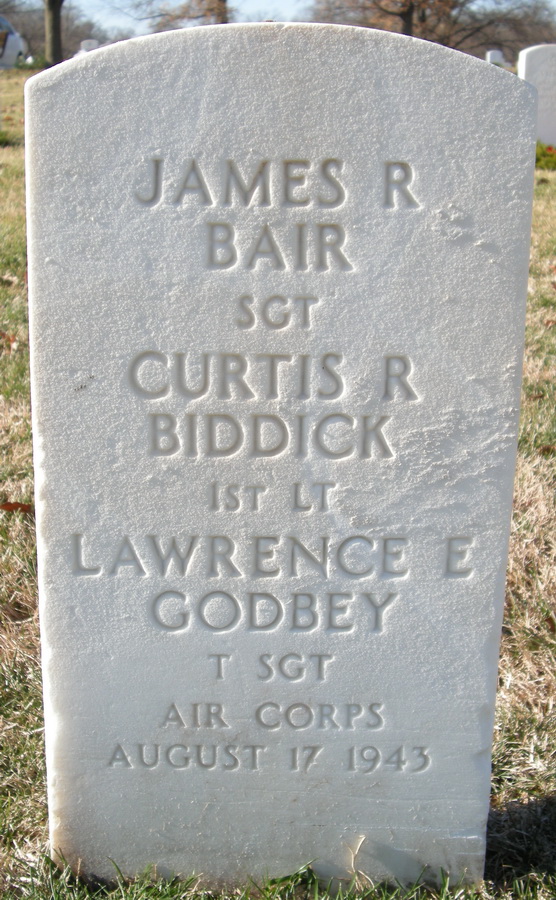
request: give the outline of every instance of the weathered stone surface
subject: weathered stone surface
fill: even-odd
[[[56,67],[28,83],[28,142],[34,422],[49,798],[52,850],[89,875],[113,877],[112,858],[128,874],[155,863],[160,875],[202,873],[207,884],[283,875],[310,861],[322,877],[435,878],[442,869],[474,881],[482,874],[495,688],[518,415],[533,160],[534,102],[530,86],[493,66],[435,45],[381,32],[329,26],[267,24],[193,29],[133,40]]]
[[[520,52],[518,59],[518,75],[536,88],[538,93],[537,132],[537,139],[546,144],[556,144],[556,44],[536,45]]]

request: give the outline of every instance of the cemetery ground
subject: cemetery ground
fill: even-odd
[[[361,879],[345,889],[344,896],[405,900],[440,898],[548,900],[556,896],[556,328],[556,171],[536,170],[536,180],[521,424],[493,755],[493,777],[485,885],[479,888],[374,887]],[[155,883],[148,875],[130,884],[118,876],[117,858],[114,869],[115,886],[88,885],[51,865],[46,855],[47,821],[42,723],[34,527],[28,352],[23,147],[23,83],[30,73],[16,70],[0,73],[2,117],[0,128],[0,580],[0,637],[1,693],[0,895],[10,898],[184,898],[211,897],[195,890],[195,883]],[[312,876],[309,867],[288,879],[247,888],[236,897],[295,898],[326,896]]]

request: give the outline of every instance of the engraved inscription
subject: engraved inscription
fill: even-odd
[[[244,343],[169,350],[154,345],[134,354],[127,367],[127,386],[144,411],[145,451],[153,462],[213,460],[210,477],[200,487],[205,506],[217,522],[242,524],[244,514],[272,512],[273,502],[282,503],[301,528],[316,514],[323,526],[304,537],[275,530],[239,537],[220,525],[211,534],[121,535],[102,554],[89,537],[77,532],[70,537],[71,572],[78,578],[158,579],[144,602],[145,615],[159,640],[173,642],[179,635],[204,631],[215,644],[202,660],[208,684],[244,682],[246,667],[262,695],[241,712],[230,703],[177,698],[160,711],[156,739],[143,743],[121,740],[105,757],[112,770],[251,772],[281,766],[298,778],[331,763],[332,749],[324,739],[336,734],[345,746],[334,749],[336,764],[346,775],[414,775],[431,767],[429,748],[395,733],[382,701],[330,694],[312,696],[311,690],[332,690],[349,636],[364,633],[370,646],[387,643],[389,633],[411,607],[409,584],[414,558],[414,539],[402,531],[334,533],[334,517],[342,502],[342,481],[316,474],[313,481],[297,475],[282,483],[253,474],[242,480],[233,463],[239,460],[317,459],[321,463],[396,460],[394,418],[422,400],[422,381],[411,357],[396,345],[366,364],[364,374],[353,372],[345,347],[314,344],[316,328],[341,295],[300,286],[282,288],[278,277],[286,272],[351,274],[357,254],[346,225],[334,220],[355,197],[350,190],[352,167],[333,155],[314,160],[293,154],[290,159],[213,159],[192,157],[176,162],[159,155],[148,160],[138,174],[133,200],[145,209],[170,210],[182,217],[188,208],[196,215],[190,232],[199,243],[204,266],[215,274],[241,268],[256,275],[276,274],[276,284],[228,299],[229,326]],[[384,161],[376,167],[374,186],[376,208],[387,217],[421,209],[416,171],[407,161]],[[438,541],[435,560],[444,559],[438,578],[464,579],[473,576],[473,537],[452,535]],[[240,659],[225,638],[238,630],[268,638],[268,646]],[[263,743],[241,743],[238,721],[246,720]],[[297,635],[329,638],[331,647],[296,645]],[[298,734],[324,742],[289,746],[282,736]],[[276,632],[288,640],[278,647],[271,643]],[[257,346],[256,339],[265,336],[270,346]],[[364,738],[353,747],[351,731]],[[207,582],[200,588],[192,575]],[[256,219],[245,212],[260,209]]]
[[[376,461],[395,458],[395,453],[385,430],[392,417],[385,415],[350,414],[340,411],[313,420],[301,414],[288,419],[273,414],[255,413],[239,418],[226,413],[192,414],[177,416],[172,413],[147,413],[147,452],[151,458],[164,458],[178,454],[190,458],[204,457],[216,459],[225,459],[241,455],[253,459],[276,458],[286,454],[299,459],[306,459],[312,451],[327,459],[340,461],[352,458]]]
[[[280,731],[298,732],[305,731],[336,733],[355,731],[373,731],[381,734],[381,744],[344,746],[343,759],[336,757],[336,763],[343,772],[363,775],[376,772],[411,775],[422,773],[431,767],[431,756],[428,747],[390,738],[386,744],[384,702],[310,703],[304,699],[285,702],[265,701],[251,711],[252,724],[267,734],[263,743],[239,743],[186,739],[185,734],[192,730],[236,728],[235,724],[230,725],[221,703],[199,702],[186,705],[170,702],[159,720],[159,727],[165,734],[147,742],[118,742],[107,757],[107,768],[123,771],[131,769],[150,770],[165,768],[177,770],[194,769],[223,772],[230,771],[256,771],[266,767],[275,769],[281,766],[290,772],[307,773],[319,761],[330,766],[326,757],[331,754],[332,745],[326,743],[295,745],[283,748]],[[300,681],[309,669],[324,681],[324,669],[334,658],[330,654],[315,654],[305,657],[292,653],[278,658],[266,653],[259,658],[270,678],[281,672],[287,680]],[[208,658],[216,660],[220,671],[222,660],[229,660],[229,654],[215,654]],[[175,729],[184,731],[184,738],[169,737],[169,732],[176,734]],[[292,662],[299,667],[295,675],[289,667]]]
[[[272,295],[262,300],[257,300],[250,294],[244,294],[237,300],[241,315],[236,320],[237,326],[243,330],[249,330],[261,325],[272,330],[281,330],[290,326],[307,330],[313,326],[313,312],[312,307],[321,302],[318,298],[311,296],[294,296],[289,298],[279,294]]]
[[[194,401],[203,398],[216,398],[223,401],[238,401],[315,398],[326,402],[337,399],[344,394],[346,387],[342,372],[343,354],[337,351],[327,351],[315,358],[305,354],[285,353],[264,353],[252,354],[212,352],[187,353],[181,352],[168,353],[147,349],[132,359],[128,369],[129,386],[135,395],[146,400],[156,400],[171,396],[184,401]]]
[[[217,703],[192,703],[186,714],[184,710],[178,710],[176,704],[172,703],[167,710],[161,723],[162,727],[174,725],[191,728],[230,728],[229,724],[223,719],[223,708],[221,704]]]
[[[215,676],[216,680],[224,680],[227,669],[223,663],[228,662],[232,659],[232,654],[210,654],[208,657],[209,660],[214,660],[216,667],[216,674]]]
[[[236,226],[224,221],[206,222],[206,267],[214,271],[231,269],[240,266],[248,270],[257,270],[261,266],[263,270],[274,271],[286,270],[322,272],[335,269],[346,272],[352,271],[353,266],[346,254],[345,245],[348,239],[342,225],[335,223],[298,223],[287,226],[272,226],[265,224],[253,235],[251,230],[246,234]]]
[[[385,198],[384,205],[386,209],[395,209],[400,207],[411,208],[418,208],[419,204],[413,192],[410,188],[414,178],[414,173],[412,168],[407,162],[387,162],[385,165]]]
[[[303,746],[301,747],[294,747],[290,748],[291,759],[290,764],[290,770],[297,772],[302,771],[307,772],[314,763],[317,757],[323,750],[323,746]]]
[[[348,771],[366,774],[374,772],[379,769],[388,769],[393,772],[403,772],[415,774],[425,771],[432,764],[427,748],[423,747],[412,747],[410,751],[401,746],[392,751],[382,751],[373,745],[363,747],[350,747],[348,755]]]
[[[138,769],[154,769],[167,767],[175,770],[198,769],[226,771],[235,771],[241,769],[256,771],[260,768],[260,757],[268,748],[262,745],[206,744],[185,745],[178,743],[169,745],[151,744],[130,745],[119,743],[114,749],[107,764],[109,768]]]
[[[405,356],[400,355],[398,356],[385,356],[385,386],[383,398],[389,400],[394,398],[399,395],[405,399],[413,401],[419,399],[413,387],[409,382],[408,378],[412,370],[412,364],[409,358]]]
[[[293,652],[278,657],[276,654],[266,653],[259,656],[260,669],[257,677],[264,681],[270,681],[282,678],[291,682],[297,682],[309,679],[321,682],[326,681],[328,674],[327,667],[334,659],[334,654],[310,654],[306,655]]]
[[[334,490],[337,486],[335,482],[317,482],[307,485],[304,493],[303,486],[299,481],[292,485],[293,498],[292,499],[292,511],[299,512],[329,511],[330,507],[329,502],[330,491]]]
[[[384,719],[381,713],[383,703],[372,703],[366,706],[359,703],[336,704],[324,703],[310,705],[304,702],[295,702],[287,705],[269,701],[259,706],[255,712],[255,721],[262,728],[269,731],[276,731],[283,727],[295,730],[303,730],[311,728],[319,730],[352,730],[360,728],[379,730],[384,727]]]
[[[303,353],[268,353],[246,354],[231,352],[174,353],[146,350],[133,357],[128,368],[128,384],[134,395],[146,401],[155,401],[166,398],[183,406],[203,398],[233,403],[244,402],[246,412],[232,414],[226,411],[177,413],[159,409],[146,415],[146,449],[149,457],[162,459],[179,455],[186,460],[204,457],[224,460],[241,456],[253,459],[272,459],[288,455],[303,460],[314,454],[333,461],[356,459],[379,461],[396,457],[387,429],[393,416],[380,412],[385,402],[393,413],[400,403],[420,400],[413,383],[413,364],[407,355],[388,355],[383,358],[383,393],[376,398],[377,409],[374,413],[353,411],[345,399],[349,391],[344,372],[345,366],[344,353],[330,350],[315,358]],[[249,408],[251,403],[258,400],[282,402],[289,399],[298,401],[317,400],[327,403],[341,400],[342,405],[316,416],[300,413],[289,415]],[[233,492],[237,486],[231,486],[224,501],[224,509],[241,509],[241,501]],[[300,496],[301,482],[295,482],[293,511],[311,511]],[[216,494],[212,497],[212,509],[220,508]],[[326,509],[327,497],[322,495],[321,508]],[[325,495],[330,481],[321,488]]]
[[[447,539],[446,564],[446,575],[451,578],[470,578],[473,572],[473,567],[470,565],[472,550],[475,541],[470,537],[452,537]]]
[[[283,748],[279,745],[251,744],[185,743],[134,743],[122,741],[115,745],[107,758],[107,767],[116,771],[168,769],[178,771],[199,769],[207,771],[230,772],[240,771],[251,772],[267,768],[275,770],[281,765],[287,772],[306,773],[316,766],[329,764],[326,757],[330,755],[330,748],[324,745],[302,745]],[[345,761],[339,771],[364,775],[379,772],[384,775],[399,776],[417,775],[426,771],[433,765],[430,750],[424,746],[400,745],[381,749],[373,745],[348,747]]]
[[[133,197],[139,204],[149,207],[156,206],[162,199],[167,205],[197,207],[201,206],[246,207],[254,206],[283,208],[315,207],[319,209],[334,209],[343,205],[346,199],[342,160],[335,158],[316,160],[303,159],[261,160],[250,163],[230,159],[211,161],[208,165],[195,157],[177,164],[160,157],[154,157],[146,162],[146,167],[138,172],[138,185]]]
[[[306,633],[321,630],[331,634],[347,634],[362,626],[368,634],[384,634],[384,614],[399,598],[399,594],[388,593],[384,599],[370,593],[329,592],[321,596],[311,593],[296,593],[283,600],[268,592],[251,592],[239,598],[226,591],[211,591],[200,598],[188,596],[181,591],[167,590],[154,597],[149,608],[151,624],[160,631],[178,633],[187,632],[195,628],[206,629],[215,634],[226,634],[240,627],[252,633],[283,631]]]
[[[185,535],[161,537],[154,535],[132,537],[126,534],[118,538],[108,558],[100,562],[97,550],[91,549],[91,540],[80,533],[69,536],[70,570],[78,577],[114,576],[176,575],[183,576],[195,571],[208,577],[239,577],[245,575],[261,578],[295,577],[307,574],[320,579],[339,577],[357,580],[373,576],[390,581],[408,576],[411,550],[411,538],[401,535],[325,535],[312,538],[311,544],[294,535],[253,535],[241,542],[228,535]]]
[[[246,225],[236,220],[228,221],[227,209],[266,208],[269,213],[304,210],[313,215],[343,208],[348,200],[344,160],[333,157],[317,160],[294,158],[278,160],[262,159],[246,162],[232,159],[207,161],[192,157],[180,164],[156,155],[146,162],[146,169],[140,169],[132,196],[139,206],[148,209],[161,208],[210,210],[211,220],[195,224],[197,238],[205,243],[205,267],[212,272],[224,272],[241,267],[248,271],[286,271],[322,273],[330,270],[348,273],[355,269],[346,249],[348,239],[344,225],[336,221],[270,222]],[[414,190],[415,173],[411,165],[404,161],[386,161],[378,164],[378,171],[382,173],[383,201],[378,200],[380,176],[376,179],[378,205],[386,210],[399,211],[421,207]],[[270,319],[266,322],[268,328],[287,327],[279,315],[278,321]]]
[[[261,485],[241,485],[235,484],[221,485],[216,482],[212,482],[210,486],[210,509],[216,511],[222,510],[232,512],[238,512],[245,508],[250,511],[258,511],[260,508],[260,496],[265,493],[267,489]]]

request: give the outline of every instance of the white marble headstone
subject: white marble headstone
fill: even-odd
[[[502,51],[497,49],[487,51],[485,58],[488,63],[501,66],[505,68],[509,68],[511,64],[507,62]]]
[[[95,39],[87,39],[80,42],[80,51],[85,52],[89,52],[98,48],[99,46],[99,41]]]
[[[334,26],[265,24],[191,29],[132,40],[54,68],[27,83],[34,424],[51,850],[83,873],[114,877],[113,859],[127,875],[154,864],[161,875],[198,873],[211,886],[291,873],[310,861],[322,878],[438,878],[441,869],[472,882],[482,877],[496,679],[516,442],[533,169],[535,99],[529,85],[482,61],[424,42],[378,31]]]
[[[530,47],[520,52],[518,59],[518,76],[530,83],[538,90],[537,137],[540,142],[547,144],[556,144],[556,44],[546,44]]]

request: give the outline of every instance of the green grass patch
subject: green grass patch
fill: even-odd
[[[536,150],[536,168],[543,170],[556,170],[556,149],[552,145],[548,145],[538,142]]]

